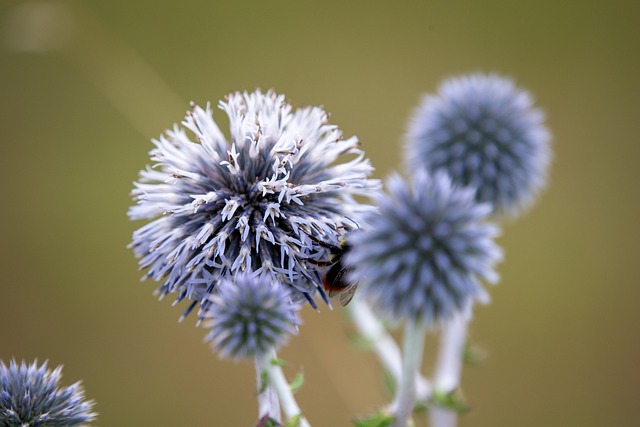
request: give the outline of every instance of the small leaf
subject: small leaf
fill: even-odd
[[[302,414],[295,415],[297,416],[292,417],[286,421],[286,427],[299,427],[302,418]]]
[[[426,411],[428,408],[428,401],[426,400],[416,400],[414,404],[413,412],[415,412],[420,413]]]
[[[361,335],[354,335],[349,338],[350,343],[357,349],[363,351],[368,351],[373,349],[375,344],[374,340],[365,337]]]
[[[260,375],[260,386],[259,384],[258,394],[261,394],[267,389],[269,382],[268,374],[266,370],[261,370]]]
[[[301,371],[296,374],[290,385],[291,392],[295,394],[300,388],[301,388],[304,383],[304,375],[302,371]]]
[[[472,365],[479,365],[487,359],[488,355],[486,351],[474,345],[467,341],[464,348],[463,353],[463,360],[465,364]]]
[[[383,383],[384,389],[388,396],[395,396],[396,389],[397,387],[395,379],[393,377],[389,371],[385,370],[384,372]]]
[[[461,389],[457,388],[455,390],[448,392],[435,391],[431,397],[431,402],[436,405],[450,410],[458,413],[462,413],[470,411],[470,406],[464,396]]]
[[[271,358],[270,361],[271,365],[276,366],[283,367],[287,367],[287,363],[283,359],[275,358]]]
[[[394,417],[392,415],[388,414],[383,411],[379,411],[374,414],[363,418],[353,420],[355,427],[387,427],[391,425],[394,421]]]
[[[272,418],[267,415],[265,415],[259,420],[257,425],[255,426],[258,427],[280,427],[281,425],[278,421]]]

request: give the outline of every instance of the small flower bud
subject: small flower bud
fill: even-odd
[[[290,292],[283,286],[278,283],[272,283],[267,277],[244,274],[237,275],[233,280],[225,279],[217,287],[217,292],[210,296],[202,317],[212,320],[206,325],[211,328],[206,340],[211,342],[214,350],[222,357],[235,359],[257,357],[272,349],[276,349],[285,344],[290,335],[297,333],[297,327],[301,322],[298,315],[299,305],[291,301]]]

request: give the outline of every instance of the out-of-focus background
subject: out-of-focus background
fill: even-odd
[[[126,246],[136,225],[126,218],[132,183],[148,161],[149,141],[182,119],[190,101],[215,104],[230,91],[275,88],[298,106],[322,104],[347,136],[358,135],[382,178],[400,166],[402,137],[408,116],[424,92],[434,91],[443,78],[473,71],[500,72],[531,91],[548,116],[555,154],[549,188],[528,214],[506,224],[500,241],[506,253],[500,285],[491,289],[492,304],[477,308],[471,330],[473,341],[489,353],[485,364],[464,370],[463,387],[473,409],[460,421],[460,426],[637,426],[640,390],[640,284],[638,277],[640,70],[640,3],[631,1],[531,2],[494,1],[324,2],[163,1],[159,0],[69,2],[4,0],[0,5],[0,159],[2,178],[0,207],[0,359],[49,360],[51,365],[64,364],[64,384],[83,379],[89,397],[97,400],[100,426],[251,426],[256,416],[254,365],[219,360],[202,341],[206,330],[194,327],[195,317],[176,322],[183,309],[152,297],[153,282],[139,282],[136,260]],[[303,368],[307,382],[296,397],[314,426],[348,426],[352,416],[367,414],[386,401],[380,369],[373,355],[356,349],[346,337],[354,332],[341,308],[318,313],[306,308],[303,328],[281,355],[290,362],[288,376]]]

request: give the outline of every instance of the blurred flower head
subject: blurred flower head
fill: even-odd
[[[75,426],[82,425],[95,419],[96,414],[91,411],[95,402],[84,400],[84,391],[79,382],[64,388],[58,388],[58,383],[61,377],[61,365],[52,371],[47,369],[47,361],[38,367],[36,361],[27,366],[24,361],[19,366],[15,361],[11,361],[8,367],[0,360],[0,426],[15,427]]]
[[[142,268],[148,268],[147,276],[161,283],[159,290],[162,295],[178,291],[178,300],[193,299],[191,307],[213,292],[214,285],[222,278],[246,271],[268,276],[272,282],[279,282],[290,288],[292,300],[306,299],[314,305],[312,296],[319,291],[324,299],[319,272],[305,260],[329,257],[328,249],[309,237],[337,245],[345,230],[354,227],[353,223],[368,207],[357,202],[353,196],[370,194],[379,184],[367,178],[373,170],[354,136],[343,140],[341,130],[327,122],[327,114],[319,107],[310,107],[294,110],[281,94],[255,92],[251,93],[234,93],[218,105],[229,118],[229,137],[225,136],[213,119],[211,109],[194,106],[182,123],[153,142],[156,146],[150,153],[154,165],[143,170],[132,194],[137,204],[129,209],[130,219],[151,219],[149,223],[134,232],[132,246]]]
[[[409,184],[396,174],[387,180],[387,194],[377,197],[379,212],[370,214],[361,229],[350,234],[349,242],[352,248],[346,259],[347,264],[353,269],[352,279],[360,282],[360,293],[384,315],[394,320],[413,319],[433,327],[466,308],[470,302],[487,298],[480,279],[495,283],[498,278],[493,265],[502,257],[502,252],[492,239],[498,234],[498,227],[484,220],[491,209],[489,205],[475,203],[473,189],[455,187],[444,172],[431,175],[419,170]]]
[[[259,356],[272,349],[276,349],[285,344],[289,336],[297,332],[297,326],[301,323],[298,314],[300,306],[290,300],[290,291],[278,283],[271,283],[266,277],[241,273],[232,278],[224,279],[217,287],[218,291],[208,297],[208,303],[204,312],[204,317],[212,320],[207,324],[211,329],[205,340],[212,342],[212,347],[221,357],[237,359]]]
[[[471,74],[466,76],[450,79],[441,84],[437,95],[426,95],[422,103],[416,110],[409,126],[407,140],[406,161],[412,170],[425,169],[430,172],[445,171],[457,185],[475,187],[477,201],[490,203],[495,213],[514,213],[530,204],[539,190],[546,182],[548,165],[550,161],[549,133],[543,122],[544,114],[534,107],[531,95],[516,87],[512,81],[496,75]]]

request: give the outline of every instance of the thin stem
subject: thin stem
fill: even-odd
[[[453,427],[457,426],[457,420],[458,416],[457,412],[451,410],[446,408],[435,406],[431,406],[428,411],[429,423],[430,427]]]
[[[278,358],[274,349],[271,352],[264,355],[261,363],[264,370],[267,374],[268,381],[275,391],[278,397],[284,413],[287,419],[290,419],[299,417],[299,427],[310,427],[310,425],[304,416],[302,416],[301,410],[296,401],[289,385],[282,371],[281,366],[272,362]]]
[[[468,323],[470,319],[470,306],[462,312],[455,315],[444,327],[441,336],[440,345],[434,375],[434,387],[437,391],[445,394],[453,391],[459,387],[461,379],[464,347],[467,337]],[[430,427],[455,427],[457,424],[457,412],[450,409],[438,407],[432,407],[428,413]]]
[[[434,388],[440,392],[449,392],[455,390],[460,384],[463,361],[464,347],[467,335],[468,317],[463,313],[458,313],[444,327],[441,336],[440,346],[434,374]]]
[[[356,296],[348,307],[353,321],[359,332],[364,338],[372,343],[374,351],[378,357],[384,369],[388,371],[393,378],[396,384],[399,384],[402,376],[402,358],[400,350],[393,338],[387,333],[386,329],[380,320],[376,317],[367,304]],[[416,376],[416,399],[426,401],[430,397],[432,389],[430,382],[418,373]]]
[[[280,408],[278,398],[273,388],[267,378],[262,374],[265,372],[264,361],[256,356],[255,366],[256,364],[256,370],[258,398],[258,410],[259,414],[258,419],[262,419],[263,417],[267,416],[281,423]],[[263,384],[265,380],[268,384]]]
[[[406,427],[413,410],[415,399],[415,379],[421,366],[424,347],[425,329],[424,325],[419,320],[411,319],[406,322],[403,346],[403,362],[402,375],[396,395],[396,398],[392,406],[395,417],[394,427]]]

